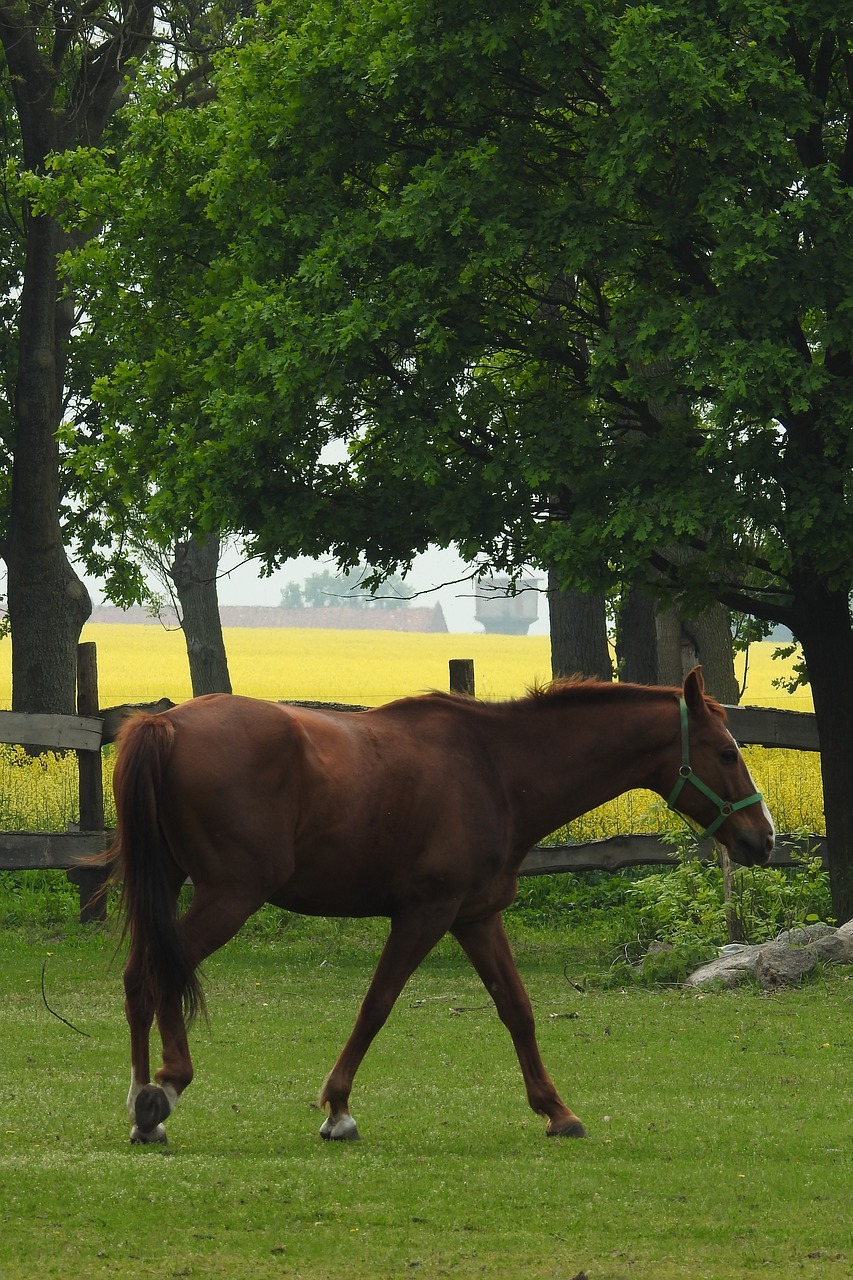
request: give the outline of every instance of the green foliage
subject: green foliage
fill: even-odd
[[[773,653],[772,657],[787,660],[793,657],[794,661],[791,666],[791,673],[786,677],[780,677],[772,681],[775,687],[784,689],[791,693],[802,687],[808,686],[809,680],[806,662],[801,649],[797,644],[779,646]]]
[[[432,540],[454,540],[512,570],[526,558],[558,566],[566,579],[581,584],[602,573],[644,577],[663,547],[691,543],[706,555],[656,566],[661,589],[671,575],[699,603],[734,582],[762,617],[788,608],[791,564],[807,551],[812,572],[850,559],[844,495],[834,479],[847,467],[847,381],[834,352],[842,345],[851,242],[843,148],[831,119],[845,118],[850,106],[842,75],[828,74],[820,102],[808,67],[822,35],[830,68],[842,57],[847,23],[795,2],[780,12],[740,2],[721,7],[673,0],[658,7],[586,6],[543,10],[501,2],[486,16],[466,5],[447,13],[434,5],[272,5],[241,31],[242,49],[219,64],[216,101],[187,119],[161,116],[158,97],[141,93],[127,117],[130,146],[121,165],[80,181],[80,208],[109,196],[115,214],[98,245],[75,268],[117,356],[98,389],[108,419],[134,425],[108,442],[116,472],[155,474],[171,505],[245,529],[263,554],[334,548],[349,565],[365,552],[386,569]],[[322,447],[335,436],[351,444],[348,463],[323,462]],[[159,236],[142,235],[155,189]],[[811,413],[819,450],[792,424]],[[816,164],[801,139],[818,135],[826,163]]]
[[[659,941],[679,945],[714,947],[726,941],[727,936],[722,887],[722,875],[718,866],[704,866],[695,858],[684,861],[672,870],[648,876],[631,888],[642,942]]]
[[[752,944],[772,939],[782,931],[832,917],[828,877],[820,858],[811,853],[803,834],[795,868],[735,868],[730,902],[725,901],[722,867],[717,863],[704,864],[687,852],[675,868],[649,874],[627,886],[628,907],[625,915],[632,925],[630,940],[609,974],[609,981],[680,982],[697,966],[714,957],[719,947],[729,942],[729,921],[733,921],[739,937]]]
[[[59,926],[64,928],[80,914],[80,900],[78,890],[63,873],[55,870],[4,872],[0,874],[0,928],[49,928]]]
[[[600,927],[603,917],[618,914],[628,902],[633,873],[586,872],[520,877],[517,897],[505,915],[528,926],[545,928]]]

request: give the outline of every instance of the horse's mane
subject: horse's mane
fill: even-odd
[[[650,686],[624,682],[605,682],[578,675],[568,677],[559,677],[549,682],[531,686],[523,697],[514,700],[516,705],[521,703],[558,706],[570,702],[589,705],[615,698],[623,698],[641,703],[658,699],[663,693],[678,699],[682,694],[682,689],[674,686]],[[725,711],[715,699],[706,694],[705,701],[709,711],[725,719]]]
[[[683,692],[680,687],[643,685],[626,682],[604,682],[578,674],[568,677],[559,677],[545,683],[532,685],[519,697],[497,702],[480,702],[469,695],[432,689],[429,696],[446,702],[464,702],[487,709],[508,710],[537,706],[542,708],[563,706],[567,704],[594,705],[617,697],[642,703],[657,700],[664,694],[678,700]],[[727,716],[720,703],[706,693],[704,697],[709,711],[723,719]]]

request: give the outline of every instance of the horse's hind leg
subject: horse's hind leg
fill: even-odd
[[[179,1097],[193,1080],[193,1070],[184,1015],[178,998],[168,1001],[156,1016],[162,1047],[162,1063],[152,1084],[150,1077],[149,1039],[154,1015],[153,1005],[138,974],[139,965],[131,954],[125,974],[126,1010],[131,1036],[132,1077],[128,1105],[133,1123],[131,1143],[166,1142],[166,1133],[163,1122],[173,1111]],[[195,967],[234,936],[246,920],[263,902],[254,897],[247,899],[197,888],[187,912],[177,924],[184,946]]]
[[[585,1132],[581,1121],[562,1101],[542,1061],[535,1035],[534,1019],[528,995],[520,979],[500,915],[496,914],[483,920],[453,927],[452,932],[465,951],[494,1001],[498,1013],[511,1035],[523,1076],[529,1103],[533,1110],[548,1119],[546,1133],[550,1136],[585,1137]]]
[[[374,1038],[385,1022],[406,982],[427,954],[446,932],[457,910],[456,904],[437,908],[426,907],[393,919],[390,933],[361,1006],[353,1029],[336,1063],[323,1084],[320,1095],[320,1105],[328,1107],[329,1113],[320,1131],[323,1138],[339,1140],[359,1138],[358,1128],[349,1110],[350,1093],[356,1072]]]
[[[132,947],[124,972],[125,1009],[130,1035],[131,1063],[131,1080],[127,1104],[133,1123],[130,1141],[147,1143],[166,1142],[166,1132],[161,1122],[169,1112],[168,1108],[162,1115],[159,1102],[153,1107],[144,1100],[151,1095],[150,1074],[150,1032],[154,1017],[154,1005],[146,989],[140,960]]]

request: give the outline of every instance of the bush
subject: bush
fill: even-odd
[[[614,981],[681,982],[693,968],[713,957],[718,948],[729,941],[729,915],[735,923],[739,935],[745,942],[758,943],[774,938],[783,930],[830,918],[831,904],[828,877],[819,858],[814,856],[803,835],[794,868],[739,868],[734,871],[732,897],[728,906],[724,900],[722,869],[718,863],[702,864],[680,834],[673,838],[682,856],[679,866],[647,875],[627,886],[626,919],[631,920],[630,936],[609,976]]]

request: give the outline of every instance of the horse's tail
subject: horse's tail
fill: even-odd
[[[176,729],[165,715],[144,714],[129,720],[120,732],[118,756],[113,779],[117,819],[116,839],[101,861],[110,870],[109,882],[119,885],[123,932],[130,940],[129,961],[158,1013],[178,997],[188,1023],[206,1006],[195,965],[184,946],[178,930],[175,884],[179,871],[159,821],[159,803]]]

